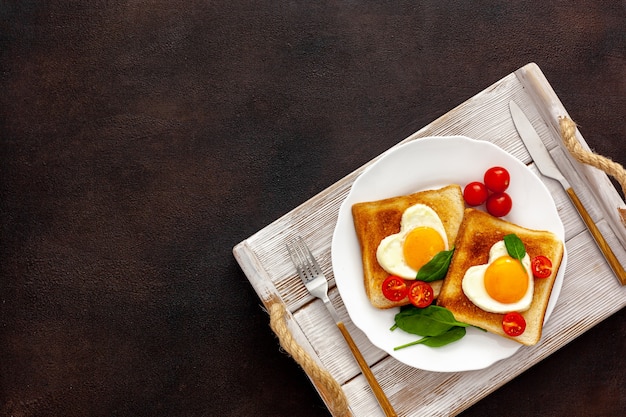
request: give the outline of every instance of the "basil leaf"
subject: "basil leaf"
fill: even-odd
[[[510,234],[503,237],[507,251],[511,257],[519,260],[523,259],[526,253],[524,245],[520,238],[514,234]]]
[[[444,307],[433,305],[421,309],[416,307],[404,309],[397,313],[394,319],[395,323],[394,328],[398,327],[408,333],[415,334],[422,336],[437,336],[449,330],[454,326],[467,327],[467,324],[457,321],[452,313]]]
[[[427,263],[420,268],[415,279],[426,282],[430,282],[442,279],[446,276],[454,251],[454,247],[451,250],[439,252]]]
[[[430,347],[441,347],[459,340],[466,335],[466,329],[463,327],[453,327],[445,332],[439,335],[435,336],[427,336],[420,339],[416,341],[405,344],[400,346],[394,347],[394,350],[397,350],[412,346],[419,344],[423,344]]]

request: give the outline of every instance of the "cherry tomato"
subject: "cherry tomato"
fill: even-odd
[[[466,203],[471,206],[477,206],[482,204],[486,201],[488,196],[488,192],[487,188],[483,183],[475,181],[468,184],[466,186],[463,193]]]
[[[552,271],[552,264],[549,258],[542,255],[538,255],[532,259],[531,264],[532,270],[534,277],[539,278],[545,278],[551,275]]]
[[[413,305],[419,308],[424,308],[428,306],[433,303],[434,297],[434,293],[433,289],[429,283],[422,281],[415,281],[409,288],[408,294],[409,300]]]
[[[407,286],[405,282],[402,278],[396,276],[390,275],[383,282],[382,287],[382,291],[384,296],[391,301],[399,301],[405,298],[407,294]]]
[[[516,312],[511,312],[504,315],[502,323],[502,327],[505,333],[510,336],[515,337],[520,335],[524,333],[526,326],[526,322],[524,318],[520,313]]]
[[[494,192],[504,192],[508,187],[510,183],[510,174],[506,169],[502,167],[497,166],[488,169],[484,175],[484,183],[488,189]]]
[[[496,217],[500,217],[504,216],[509,213],[512,207],[512,202],[511,198],[507,193],[503,192],[499,192],[491,195],[487,198],[486,207],[488,212],[492,215]]]

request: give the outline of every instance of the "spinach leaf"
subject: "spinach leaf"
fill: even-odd
[[[435,336],[427,336],[420,339],[416,341],[405,344],[400,346],[394,347],[394,350],[397,350],[412,346],[419,344],[423,344],[430,347],[441,347],[459,340],[466,335],[466,329],[463,327],[458,327],[456,326],[439,335]]]
[[[416,307],[403,309],[394,317],[395,325],[392,330],[397,327],[409,333],[424,336],[438,336],[455,326],[466,327],[469,325],[458,321],[450,311],[443,307],[432,305],[421,309]]]
[[[452,256],[454,252],[454,247],[451,250],[439,252],[427,263],[420,268],[417,274],[416,279],[421,281],[430,282],[444,278],[448,270]]]

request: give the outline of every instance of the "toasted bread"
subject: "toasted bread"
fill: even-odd
[[[376,254],[379,244],[385,237],[399,232],[402,215],[407,208],[418,203],[425,204],[434,210],[442,221],[450,247],[454,244],[462,219],[465,206],[460,185],[450,185],[436,190],[427,190],[407,195],[369,202],[356,203],[352,207],[353,220],[362,255],[364,287],[371,303],[374,307],[385,309],[409,304],[408,298],[395,302],[389,300],[382,294],[382,283],[389,275],[378,263]],[[441,288],[442,280],[431,282],[436,296]]]
[[[525,345],[534,345],[540,340],[547,306],[562,258],[564,249],[561,240],[551,232],[528,229],[469,207],[465,212],[464,219],[459,231],[454,254],[440,293],[437,304],[450,310],[458,320],[511,339]],[[552,272],[549,277],[540,279],[534,278],[534,293],[530,308],[522,314],[526,321],[526,331],[518,337],[507,337],[502,328],[503,314],[490,313],[479,308],[468,299],[462,289],[462,280],[469,267],[487,263],[491,246],[502,239],[505,235],[515,233],[524,244],[526,252],[530,258],[540,255],[548,257],[552,263]]]

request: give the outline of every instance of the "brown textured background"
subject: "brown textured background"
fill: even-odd
[[[528,62],[537,62],[592,147],[600,153],[626,164],[626,1],[362,1],[51,1],[0,1],[0,145],[0,415],[9,416],[328,416],[326,409],[300,368],[280,350],[258,299],[233,257],[231,247],[444,113]],[[463,416],[618,416],[626,409],[626,313],[621,311],[465,412]]]

